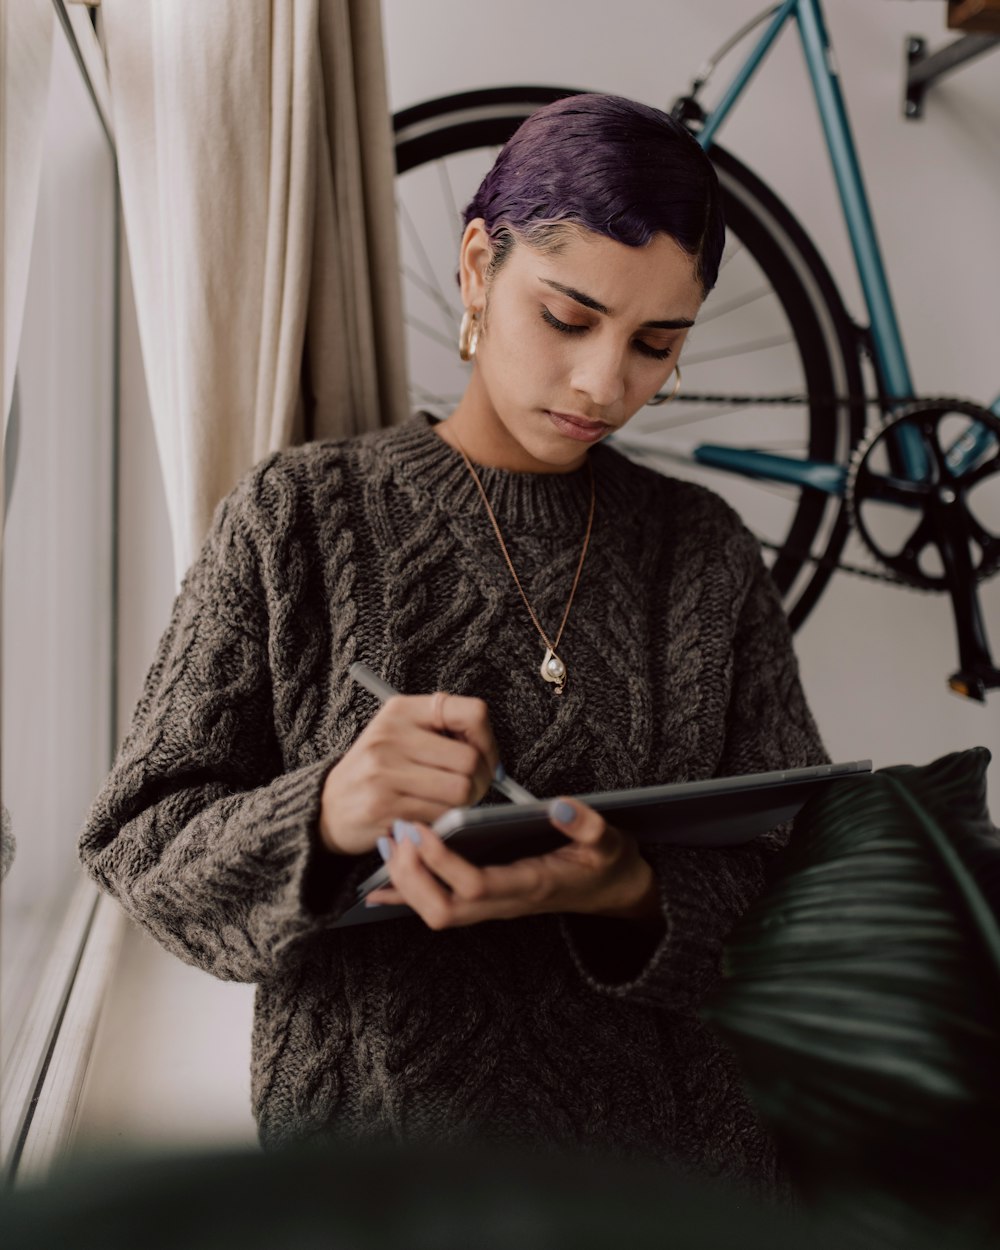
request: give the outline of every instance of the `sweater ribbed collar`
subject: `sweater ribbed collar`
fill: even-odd
[[[385,434],[381,449],[397,477],[453,515],[484,512],[482,499],[460,453],[434,431],[435,418],[421,411]],[[516,472],[475,464],[476,470],[500,525],[530,526],[534,532],[584,524],[590,500],[590,476],[586,466],[567,474]],[[625,458],[611,448],[598,444],[588,452],[593,467],[599,513],[621,520],[634,512],[644,492],[636,479],[645,475]]]

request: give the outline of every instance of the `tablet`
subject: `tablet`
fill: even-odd
[[[611,825],[634,835],[640,842],[663,842],[696,847],[720,847],[744,843],[793,818],[811,795],[831,780],[871,773],[871,760],[866,760],[575,796],[601,813]],[[451,848],[476,864],[498,864],[551,851],[569,840],[548,822],[548,799],[529,803],[454,809],[441,816],[433,827]],[[384,865],[358,886],[357,901],[338,921],[336,927],[381,920],[412,913],[404,906],[363,907],[367,894],[390,881]]]

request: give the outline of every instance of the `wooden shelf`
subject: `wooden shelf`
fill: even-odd
[[[949,0],[948,9],[948,28],[972,34],[1000,34],[1000,0]]]

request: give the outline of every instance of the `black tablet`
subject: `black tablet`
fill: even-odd
[[[856,761],[576,796],[600,812],[611,824],[643,841],[658,841],[690,846],[717,847],[743,843],[793,818],[811,795],[832,780],[869,773],[872,761]],[[451,848],[476,864],[498,864],[548,852],[568,841],[548,820],[546,799],[530,803],[455,809],[444,814],[433,827]],[[364,908],[366,894],[389,882],[387,869],[382,866],[358,887],[358,901],[336,924],[342,926],[385,919],[410,913],[410,908],[390,906]]]

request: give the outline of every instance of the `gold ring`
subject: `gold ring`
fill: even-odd
[[[439,732],[445,732],[447,728],[444,718],[443,709],[444,703],[448,696],[444,691],[436,691],[433,697],[432,710],[432,723],[434,728]]]

